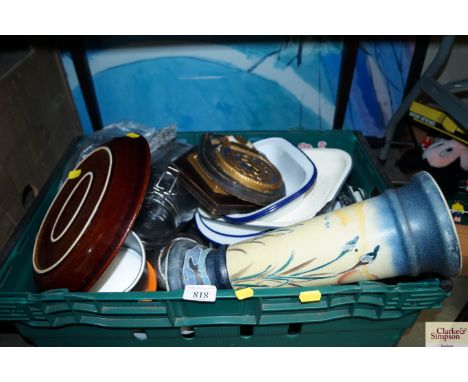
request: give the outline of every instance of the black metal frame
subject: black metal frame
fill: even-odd
[[[96,131],[101,130],[103,127],[99,106],[92,76],[89,65],[89,62],[86,53],[86,47],[85,42],[82,37],[77,37],[72,40],[70,48],[71,57],[75,68],[79,83],[87,109],[93,130]]]
[[[351,87],[354,76],[354,74],[359,44],[359,38],[355,36],[351,36],[343,38],[343,45],[342,56],[340,66],[340,70],[339,79],[335,104],[335,111],[333,123],[333,129],[343,129],[344,121],[348,104]]]
[[[347,36],[343,38],[343,47],[338,87],[335,103],[335,112],[333,124],[333,129],[341,129],[343,128],[350,92],[355,70],[357,54],[358,54],[360,37],[356,36]],[[416,44],[408,74],[404,91],[405,97],[413,87],[421,75],[430,38],[429,36],[418,36],[416,39]]]

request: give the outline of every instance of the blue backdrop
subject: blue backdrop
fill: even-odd
[[[310,38],[273,38],[229,39],[213,37],[209,38],[170,39],[166,40],[105,38],[88,50],[87,54],[104,125],[125,121],[132,121],[154,127],[176,124],[179,131],[240,130],[281,130],[294,128],[315,129],[332,129],[341,58],[342,44],[340,39],[314,37]],[[344,128],[360,130],[367,135],[382,136],[388,117],[400,102],[412,56],[412,41],[392,42],[385,41],[361,42]],[[65,51],[63,61],[77,109],[85,132],[92,132],[91,126],[71,60]]]
[[[415,42],[413,38],[389,37],[379,37],[374,39],[368,39],[360,42],[350,95],[345,119],[344,128],[363,132],[367,136],[383,137],[385,133],[385,128],[390,118],[401,103],[413,54]]]

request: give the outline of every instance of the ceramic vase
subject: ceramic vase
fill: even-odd
[[[228,246],[226,253],[226,265],[232,287],[289,287],[353,283],[362,280],[375,280],[399,276],[414,276],[424,273],[436,273],[443,276],[456,276],[461,270],[460,247],[454,223],[444,198],[437,184],[428,173],[422,172],[415,175],[408,184],[398,189],[388,189],[381,195],[289,227],[273,231],[261,237]]]

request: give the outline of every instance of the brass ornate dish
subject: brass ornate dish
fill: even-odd
[[[245,213],[258,209],[258,205],[247,202],[225,192],[207,173],[204,168],[200,163],[196,152],[190,152],[176,160],[172,166],[181,174],[180,178],[186,187],[198,201],[203,208],[211,215],[221,215],[235,213]]]
[[[248,187],[260,192],[273,191],[280,189],[282,185],[281,175],[278,171],[262,154],[246,148],[236,143],[232,143],[227,145],[220,145],[215,148],[215,156],[217,162],[224,172],[240,183],[244,184]]]
[[[245,201],[259,205],[267,205],[284,196],[285,188],[281,174],[272,163],[249,142],[240,137],[205,134],[202,139],[199,152],[199,160],[209,176],[225,191]]]

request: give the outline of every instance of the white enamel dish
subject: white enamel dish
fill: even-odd
[[[241,214],[232,214],[224,216],[224,220],[237,224],[241,224],[259,219],[280,209],[285,212],[291,202],[300,198],[312,187],[317,177],[317,170],[312,160],[299,149],[288,141],[282,138],[272,137],[255,142],[254,145],[256,149],[265,155],[281,174],[285,187],[285,196],[271,204],[249,213]]]
[[[352,158],[348,153],[340,149],[328,148],[307,148],[302,151],[314,162],[318,169],[317,179],[314,185],[304,194],[302,198],[295,200],[289,204],[286,210],[282,208],[261,218],[244,223],[241,227],[246,228],[255,228],[263,230],[288,226],[312,218],[328,203],[334,200],[334,199],[342,187],[352,168]],[[235,224],[230,224],[220,217],[214,221],[221,223],[215,227],[217,234],[224,235],[231,235],[236,226]],[[210,218],[203,210],[199,209],[199,213],[205,218]]]
[[[251,227],[243,225],[234,225],[218,219],[211,219],[197,212],[195,215],[195,220],[197,227],[204,237],[216,244],[232,244],[261,235],[267,231],[267,230],[263,228]]]
[[[293,202],[285,213],[274,213],[259,219],[245,223],[247,225],[252,226],[276,228],[288,226],[303,221],[313,218],[327,203],[332,201],[341,189],[351,170],[352,166],[352,158],[348,153],[340,149],[330,148],[306,148],[302,150],[307,156],[313,160],[317,167],[319,172],[317,179],[314,185],[300,200]]]

